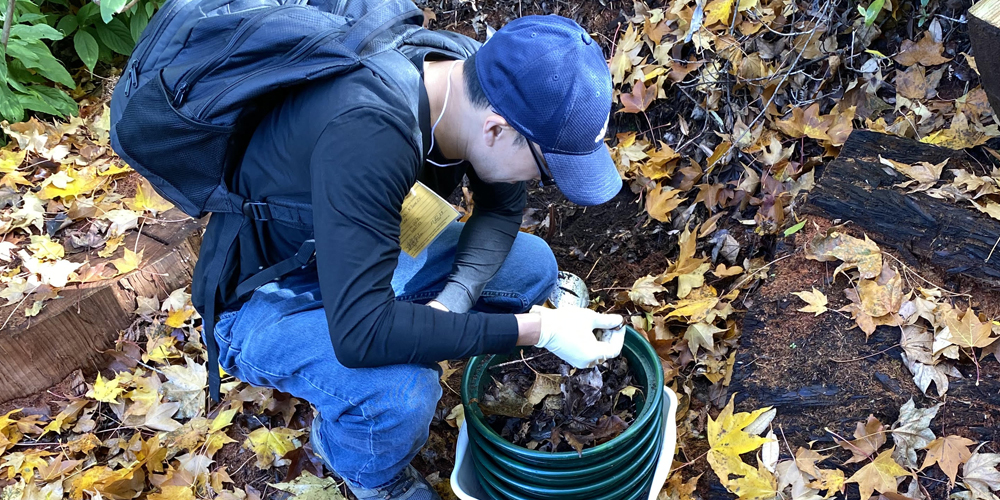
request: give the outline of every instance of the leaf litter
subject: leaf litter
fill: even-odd
[[[645,390],[638,386],[625,358],[620,356],[590,369],[576,369],[544,350],[529,348],[521,352],[523,360],[515,360],[489,368],[488,375],[493,379],[487,384],[479,404],[487,418],[486,422],[502,437],[514,444],[535,450],[552,452],[577,451],[608,441],[623,432],[636,417],[637,406],[634,400],[635,392]]]

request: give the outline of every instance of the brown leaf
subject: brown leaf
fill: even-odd
[[[869,279],[879,276],[883,269],[881,251],[877,245],[866,236],[864,241],[839,232],[833,227],[825,234],[817,234],[808,244],[806,250],[806,258],[825,262],[839,259],[844,262],[835,270],[835,274],[857,267],[862,278]]]
[[[959,322],[956,312],[952,311],[946,316],[945,321],[948,327],[948,332],[938,337],[942,340],[949,341],[961,347],[969,348],[976,347],[986,347],[993,343],[996,339],[990,337],[992,330],[992,326],[990,322],[981,322],[975,312],[970,307]]]
[[[885,426],[876,418],[871,414],[865,423],[859,422],[854,433],[855,440],[847,441],[835,440],[841,447],[849,451],[854,455],[844,463],[849,463],[858,462],[869,459],[886,441]]]
[[[926,76],[926,72],[922,66],[916,65],[910,67],[907,71],[898,74],[895,80],[896,89],[898,94],[910,99],[925,99],[937,91],[930,86]]]
[[[662,304],[655,296],[656,293],[665,292],[666,288],[656,283],[657,276],[648,275],[638,279],[628,293],[630,300],[637,305],[652,307],[657,307]]]
[[[646,200],[646,209],[650,216],[661,222],[669,222],[671,219],[671,212],[687,199],[680,197],[682,191],[679,189],[668,189],[658,184],[657,187],[653,188],[647,195]]]
[[[561,388],[562,376],[555,374],[536,373],[536,378],[532,385],[525,394],[525,396],[529,404],[534,405],[538,404],[547,396],[552,395],[561,394]]]
[[[620,98],[624,108],[618,111],[625,113],[639,113],[644,112],[657,96],[657,86],[654,84],[647,88],[641,81],[637,81],[633,84],[631,93],[621,93]]]
[[[945,437],[940,437],[930,442],[927,446],[927,454],[920,471],[936,463],[948,477],[950,486],[954,485],[959,465],[966,463],[972,455],[968,447],[976,443],[971,440],[960,436],[953,435]]]
[[[846,481],[858,483],[862,499],[870,498],[874,490],[881,493],[896,492],[898,477],[910,474],[891,458],[892,450],[890,449],[882,453],[872,462],[864,466]]]
[[[904,40],[901,45],[899,53],[893,58],[901,64],[908,67],[917,64],[925,66],[932,66],[945,63],[952,59],[941,56],[944,49],[942,42],[935,42],[930,33],[926,33],[917,43],[910,40]]]

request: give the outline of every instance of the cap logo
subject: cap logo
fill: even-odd
[[[607,130],[607,128],[609,121],[610,115],[609,115],[597,136],[595,138],[594,142],[597,143],[601,142],[603,140]]]

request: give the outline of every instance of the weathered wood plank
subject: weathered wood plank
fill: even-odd
[[[1000,0],[982,0],[969,9],[969,35],[976,61],[977,68],[980,74],[982,85],[988,96],[991,106],[995,110],[1000,109],[1000,51],[996,51],[1000,43]]]
[[[64,288],[60,293],[61,297],[47,302],[39,315],[33,318],[24,317],[23,310],[25,304],[0,308],[0,319],[11,318],[0,334],[0,370],[5,380],[0,386],[0,402],[29,394],[56,384],[74,370],[80,368],[91,373],[105,364],[101,352],[112,347],[119,331],[131,324],[136,296],[157,296],[162,299],[171,291],[190,283],[200,244],[205,221],[192,220],[176,209],[160,215],[161,220],[178,222],[146,224],[141,233],[134,232],[126,238],[124,245],[144,250],[141,268],[119,278]]]
[[[879,156],[909,164],[919,161],[938,163],[947,159],[945,179],[953,178],[947,169],[965,169],[983,175],[989,174],[965,152],[942,148],[903,138],[866,131],[855,131],[850,136],[837,159],[818,172],[816,187],[809,193],[809,203],[805,210],[834,220],[849,221],[868,232],[880,244],[894,248],[904,256],[931,263],[946,270],[950,274],[961,273],[993,286],[1000,286],[1000,252],[990,253],[1000,237],[1000,222],[974,209],[966,203],[935,199],[923,193],[908,194],[892,186],[908,179],[879,162]]]

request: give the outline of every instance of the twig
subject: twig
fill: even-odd
[[[598,258],[584,279],[585,282],[590,276],[596,267],[597,265],[603,257],[603,255],[602,255],[598,257]]]
[[[8,4],[4,21],[2,33],[2,37],[0,37],[0,41],[5,51],[7,46],[15,8],[16,0],[8,0]]]
[[[998,244],[1000,244],[1000,237],[999,235],[997,241],[994,245],[991,250],[991,251],[988,256],[985,260],[984,263],[988,263],[993,254],[996,249]]]
[[[522,358],[517,360],[501,363],[491,366],[490,369],[492,369],[510,365],[524,362],[527,366],[527,361],[529,361],[552,353],[548,351],[546,351],[541,354],[526,358],[524,358],[522,352]]]
[[[858,361],[879,355],[902,345],[898,342],[897,344],[878,352],[869,355],[851,359],[843,360],[839,360],[830,358],[831,361],[838,363],[845,363]]]

